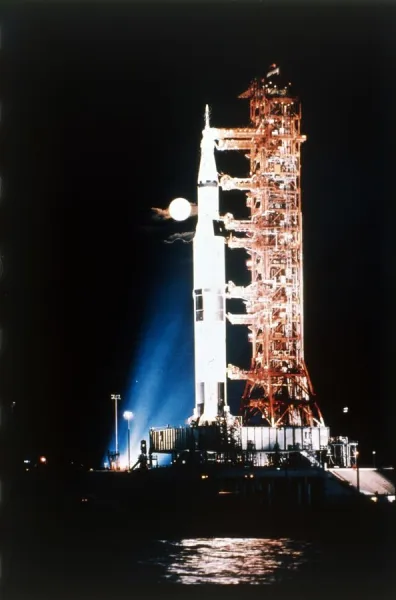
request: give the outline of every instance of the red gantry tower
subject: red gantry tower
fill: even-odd
[[[301,116],[301,103],[290,92],[290,84],[281,84],[279,68],[273,64],[266,78],[253,81],[247,91],[239,97],[250,100],[250,128],[216,129],[217,149],[223,151],[243,151],[251,163],[249,177],[239,179],[225,174],[219,179],[222,190],[240,190],[246,192],[246,203],[250,210],[250,219],[237,221],[230,213],[223,217],[225,228],[231,232],[227,240],[229,248],[245,250],[248,255],[247,266],[251,273],[251,283],[244,288],[228,282],[227,297],[243,299],[246,307],[246,314],[227,314],[229,320],[232,324],[248,326],[252,349],[251,367],[247,371],[232,365],[228,365],[228,378],[247,381],[240,406],[244,424],[249,423],[255,415],[261,414],[263,422],[272,427],[292,426],[303,427],[324,426],[323,418],[315,401],[315,396],[304,359],[303,294],[303,258],[301,192],[300,175],[301,171],[300,148],[306,137],[300,132]]]

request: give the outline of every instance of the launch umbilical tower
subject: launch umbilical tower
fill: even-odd
[[[229,281],[227,288],[227,297],[242,299],[246,307],[245,314],[227,314],[229,320],[232,324],[248,326],[252,351],[250,370],[245,370],[232,365],[228,365],[228,378],[247,381],[240,406],[244,423],[250,422],[255,415],[261,415],[262,421],[272,427],[289,426],[324,426],[323,418],[315,400],[315,396],[304,359],[303,310],[303,258],[300,172],[301,168],[300,149],[306,138],[300,131],[301,115],[301,103],[290,92],[290,84],[282,85],[279,69],[274,64],[265,79],[254,80],[247,91],[239,97],[250,100],[250,128],[216,129],[217,150],[244,152],[250,163],[249,177],[241,179],[222,174],[219,183],[223,191],[238,190],[246,192],[246,203],[250,210],[250,219],[236,220],[231,213],[223,217],[225,228],[231,233],[227,238],[228,248],[245,250],[248,255],[247,266],[251,273],[251,283],[244,288]]]

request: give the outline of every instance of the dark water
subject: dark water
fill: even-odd
[[[151,548],[150,555],[137,562],[144,568],[150,567],[160,582],[171,582],[184,585],[204,584],[223,585],[236,585],[241,584],[258,585],[292,581],[295,574],[311,561],[319,560],[316,548],[307,542],[284,538],[276,539],[254,538],[190,538],[172,541],[168,540],[161,540]]]
[[[392,513],[369,514],[278,515],[234,514],[224,518],[221,525],[217,526],[217,520],[204,524],[204,513],[197,519],[188,512],[178,515],[161,515],[160,508],[152,518],[138,514],[117,514],[111,511],[91,512],[25,511],[17,517],[9,531],[10,541],[3,566],[1,599],[99,599],[176,597],[183,598],[211,596],[233,598],[273,598],[275,592],[279,598],[394,598],[396,591],[394,573],[396,569]]]

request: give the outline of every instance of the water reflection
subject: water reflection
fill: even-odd
[[[150,564],[163,569],[162,580],[185,584],[219,584],[223,585],[248,584],[272,584],[280,581],[285,582],[310,559],[311,547],[308,542],[300,542],[286,538],[278,539],[232,538],[193,538],[174,542],[161,540],[158,554],[147,561],[141,561],[146,565]]]

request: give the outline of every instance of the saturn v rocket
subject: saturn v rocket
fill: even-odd
[[[225,310],[225,238],[217,234],[215,225],[219,218],[219,183],[214,153],[215,149],[215,132],[209,125],[209,109],[206,105],[205,118],[205,127],[202,133],[200,164],[198,178],[198,217],[193,244],[194,286],[193,292],[194,306],[195,374],[195,408],[192,420],[200,425],[212,424],[228,414],[226,394],[226,333]]]

